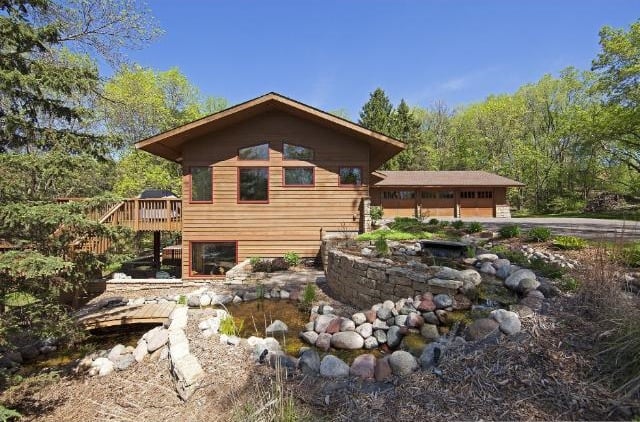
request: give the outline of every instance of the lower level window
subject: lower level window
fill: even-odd
[[[223,275],[229,270],[236,265],[236,242],[191,242],[191,274],[196,276]]]

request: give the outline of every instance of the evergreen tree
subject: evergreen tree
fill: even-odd
[[[362,126],[367,128],[384,134],[390,136],[393,129],[393,106],[389,99],[381,88],[377,88],[370,96],[369,100],[363,107],[360,113],[360,118],[358,123]]]
[[[406,149],[387,162],[383,168],[389,170],[420,170],[420,164],[416,162],[417,154],[422,145],[420,129],[420,121],[416,118],[403,98],[392,116],[392,125],[391,136],[402,141],[406,144]]]

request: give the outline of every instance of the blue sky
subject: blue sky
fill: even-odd
[[[626,27],[640,17],[640,0],[539,0],[381,1],[377,0],[219,1],[190,0],[176,1],[149,0],[149,5],[165,34],[145,49],[128,53],[131,61],[162,71],[176,65],[204,94],[226,97],[232,105],[271,91],[275,91],[324,110],[346,109],[352,119],[357,120],[359,110],[376,87],[382,87],[396,104],[403,97],[412,105],[428,106],[438,99],[454,106],[481,100],[488,95],[515,91],[520,85],[537,80],[546,73],[555,73],[568,65],[587,70],[598,51],[598,31],[604,25]]]

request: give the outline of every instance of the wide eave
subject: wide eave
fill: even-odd
[[[180,162],[182,158],[182,150],[184,145],[191,140],[241,122],[245,120],[271,110],[279,110],[316,123],[361,140],[370,144],[370,169],[376,169],[404,149],[404,143],[398,140],[368,129],[341,118],[275,93],[270,93],[205,117],[138,142],[134,144],[136,148],[175,162]]]

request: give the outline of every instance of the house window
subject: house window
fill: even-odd
[[[269,175],[269,171],[268,167],[248,167],[242,168],[238,168],[238,202],[259,202],[264,203],[268,202],[268,196],[269,190],[268,185]]]
[[[408,200],[415,199],[415,191],[386,191],[382,194],[384,199],[395,200]]]
[[[191,167],[191,202],[212,202],[212,171],[211,167]]]
[[[476,197],[476,192],[474,191],[463,191],[460,193],[460,197],[463,199],[475,199]]]
[[[286,167],[283,169],[284,173],[284,186],[314,186],[314,167]]]
[[[295,145],[284,143],[283,146],[283,158],[286,160],[314,160],[314,150],[303,146]]]
[[[268,142],[263,144],[238,149],[238,160],[269,160],[269,146]]]
[[[351,185],[358,186],[362,184],[362,169],[359,167],[341,167],[339,170],[339,185]]]
[[[236,265],[236,258],[237,246],[236,242],[191,242],[191,275],[196,276],[219,276],[224,274]]]
[[[442,191],[438,192],[438,198],[441,199],[453,199],[454,197],[454,192],[452,191]]]
[[[478,198],[481,199],[489,199],[493,198],[493,192],[491,191],[479,191],[478,194]]]
[[[421,198],[424,199],[436,199],[437,195],[436,196],[436,192],[432,191],[422,191],[421,194]]]

